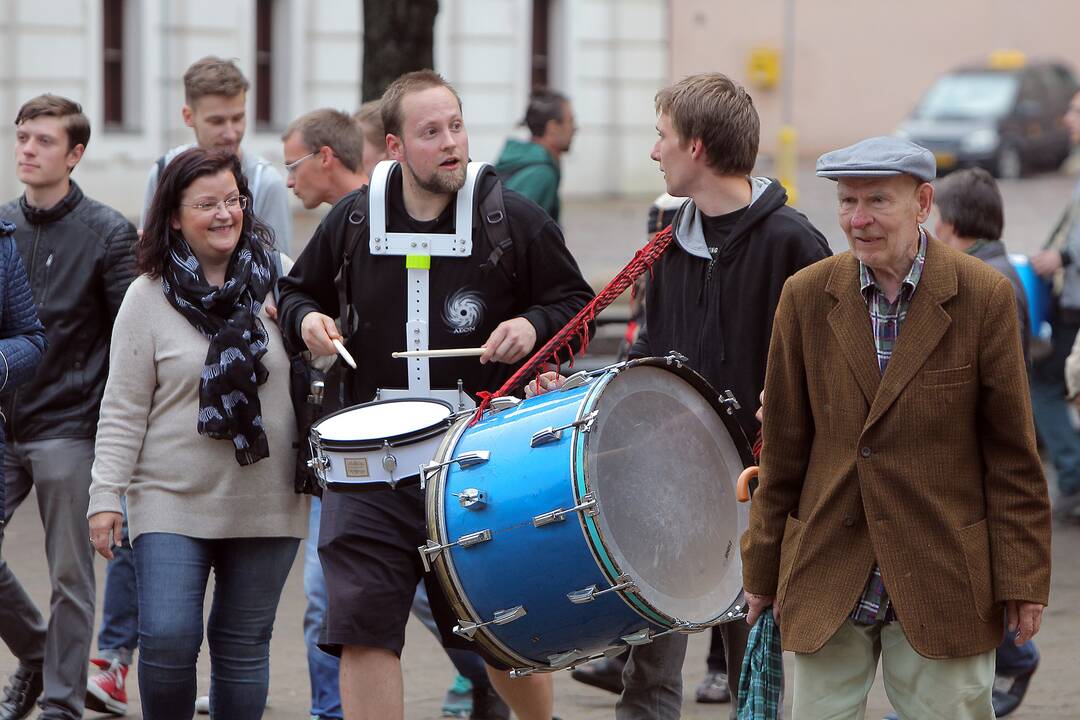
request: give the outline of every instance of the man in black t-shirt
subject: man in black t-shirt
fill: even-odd
[[[512,245],[497,262],[491,262],[493,246],[482,231],[474,234],[471,258],[432,258],[429,279],[429,334],[431,347],[486,347],[481,357],[440,360],[430,366],[431,388],[454,388],[459,378],[469,394],[498,389],[524,357],[562,328],[592,297],[554,222],[538,206],[508,190],[502,196]],[[341,653],[341,696],[346,719],[400,720],[405,715],[400,658],[408,614],[417,585],[423,574],[417,549],[426,539],[423,495],[417,488],[352,494],[326,493],[318,548],[327,579],[328,605],[321,648]],[[387,231],[446,234],[455,226],[454,201],[465,180],[468,140],[457,94],[440,76],[428,70],[403,75],[386,90],[381,107],[389,157],[399,162],[387,185]],[[406,388],[408,381],[405,361],[391,359],[391,352],[404,348],[406,319],[404,258],[370,254],[365,229],[348,266],[357,330],[345,341],[359,368],[346,376],[346,394],[351,403],[371,401],[376,388]],[[342,338],[333,321],[342,311],[332,279],[341,266],[355,195],[349,194],[329,212],[287,278],[282,278],[280,309],[283,331],[316,355],[333,355],[332,340]],[[521,720],[550,720],[553,701],[550,676],[539,674],[517,679],[489,666],[491,682]],[[447,645],[472,647],[451,633],[453,617],[433,575],[427,581],[433,611]],[[477,205],[491,192],[503,192],[491,175],[475,191]],[[472,717],[487,717],[484,698],[476,698]]]

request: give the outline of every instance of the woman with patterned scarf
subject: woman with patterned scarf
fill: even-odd
[[[121,494],[126,496],[138,588],[140,661],[138,676],[143,715],[147,720],[191,719],[196,696],[196,662],[203,635],[203,606],[209,573],[215,572],[214,597],[206,628],[211,660],[211,714],[233,720],[255,720],[263,716],[269,673],[269,642],[280,594],[306,527],[307,499],[293,491],[295,423],[288,388],[289,362],[279,331],[265,305],[272,289],[271,232],[250,210],[250,191],[236,156],[194,148],[177,156],[163,171],[137,250],[140,275],[126,293],[113,330],[109,376],[101,408],[89,505],[90,540],[106,559],[121,533]]]

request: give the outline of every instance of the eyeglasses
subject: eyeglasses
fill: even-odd
[[[222,205],[226,211],[231,212],[246,209],[248,202],[248,197],[241,195],[227,198],[221,201],[205,201],[194,203],[180,203],[181,206],[192,208],[196,211],[205,213],[216,212]]]
[[[314,151],[290,163],[286,163],[285,166],[288,175],[291,176],[296,172],[300,164],[318,153],[318,151]]]

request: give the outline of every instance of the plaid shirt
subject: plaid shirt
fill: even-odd
[[[783,683],[783,655],[779,630],[775,623],[771,608],[766,608],[749,633],[739,677],[737,699],[737,720],[775,720],[781,707],[781,690]]]
[[[884,374],[898,338],[912,298],[922,274],[926,255],[927,237],[920,228],[919,248],[911,268],[902,283],[896,302],[890,302],[875,282],[872,270],[860,262],[860,288],[869,311],[880,374]],[[869,625],[879,622],[890,622],[895,620],[895,615],[885,588],[879,566],[875,564],[861,596],[850,616],[857,623]]]

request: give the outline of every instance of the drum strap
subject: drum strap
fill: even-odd
[[[356,321],[352,306],[351,280],[350,265],[353,256],[367,230],[367,219],[366,210],[368,199],[367,187],[365,185],[356,195],[352,203],[347,219],[347,226],[341,267],[337,284],[342,333],[347,341],[356,328]]]

